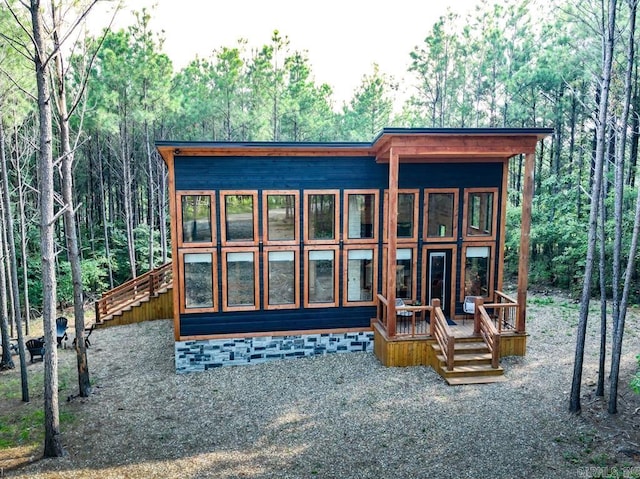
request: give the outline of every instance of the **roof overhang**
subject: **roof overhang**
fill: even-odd
[[[370,156],[382,163],[388,162],[391,152],[399,157],[400,162],[424,162],[450,160],[462,161],[467,160],[503,161],[521,153],[534,153],[538,141],[551,134],[554,129],[548,128],[384,128],[371,143],[359,142],[203,142],[157,141],[155,146],[166,162],[176,156],[222,157],[279,157],[283,156],[292,157],[355,157]]]

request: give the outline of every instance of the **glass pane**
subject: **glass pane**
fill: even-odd
[[[334,251],[310,251],[308,265],[309,270],[308,275],[309,284],[308,297],[309,303],[331,303],[335,301],[334,294],[334,280],[335,276],[334,271]]]
[[[455,216],[454,207],[454,193],[429,193],[428,206],[428,226],[427,233],[428,237],[452,237]]]
[[[184,284],[185,308],[213,308],[212,254],[208,253],[198,253],[196,254],[184,254]]]
[[[335,239],[335,195],[331,194],[315,194],[309,195],[308,202],[308,235],[311,240],[331,240]]]
[[[484,236],[492,234],[493,197],[493,193],[490,192],[486,193],[469,193],[469,202],[467,224],[467,235],[473,236],[476,235]]]
[[[445,253],[431,253],[429,256],[429,278],[430,282],[429,287],[428,304],[431,304],[431,299],[439,299],[441,303],[441,307],[445,309],[445,289],[444,287],[446,279]]]
[[[268,252],[268,300],[270,305],[287,304],[291,304],[295,303],[295,256],[293,251],[285,251],[281,252]]]
[[[183,242],[212,242],[211,215],[211,197],[207,195],[189,195],[187,196],[182,196],[182,218]]]
[[[225,195],[226,229],[226,237],[227,241],[253,241],[254,237],[253,223],[254,215],[254,211],[253,196],[249,195]]]
[[[267,195],[267,205],[268,215],[267,220],[268,228],[268,241],[287,240],[295,240],[295,215],[296,207],[294,195]]]
[[[397,249],[396,266],[396,297],[399,298],[408,299],[412,298],[412,249]]]
[[[347,301],[373,301],[373,250],[352,250],[348,252],[347,279]]]
[[[228,306],[255,306],[254,255],[250,252],[248,253],[227,253],[227,300]]]
[[[397,235],[398,238],[412,238],[414,235],[414,205],[415,195],[412,193],[400,193],[398,196],[398,212]]]
[[[375,195],[371,194],[352,194],[348,196],[348,239],[365,239],[374,238]]]
[[[489,292],[489,285],[488,281],[489,275],[489,265],[488,248],[482,247],[477,248],[473,248],[472,251],[467,250],[467,255],[465,259],[465,296],[480,296],[487,297]],[[484,256],[481,254],[484,249]]]

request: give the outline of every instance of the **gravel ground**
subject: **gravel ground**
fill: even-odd
[[[39,461],[15,471],[4,471],[7,477],[50,478],[296,478],[559,478],[598,477],[615,469],[640,473],[640,463],[634,460],[639,445],[638,397],[628,391],[627,382],[636,369],[635,355],[640,351],[637,313],[628,318],[619,416],[608,416],[601,400],[593,396],[597,362],[596,324],[590,325],[583,391],[583,414],[576,416],[567,413],[578,306],[561,297],[540,297],[532,301],[529,316],[530,343],[527,357],[502,359],[508,381],[498,384],[450,387],[430,367],[384,368],[371,353],[353,353],[180,375],[174,373],[172,322],[164,320],[94,331],[89,363],[96,392],[90,397],[61,403],[61,410],[72,412],[76,419],[61,431],[68,457]],[[61,351],[61,362],[75,360],[71,350]]]

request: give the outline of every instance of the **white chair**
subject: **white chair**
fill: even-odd
[[[464,299],[463,306],[463,310],[465,314],[465,316],[463,319],[463,324],[466,317],[468,315],[475,316],[475,302],[476,296],[466,296]]]

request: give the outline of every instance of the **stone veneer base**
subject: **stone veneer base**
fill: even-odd
[[[374,335],[372,331],[357,332],[255,337],[245,337],[233,339],[216,339],[181,341],[175,342],[175,361],[177,373],[184,373],[196,371],[203,371],[213,368],[225,366],[256,364],[268,361],[327,355],[325,354],[356,352],[373,352]]]

